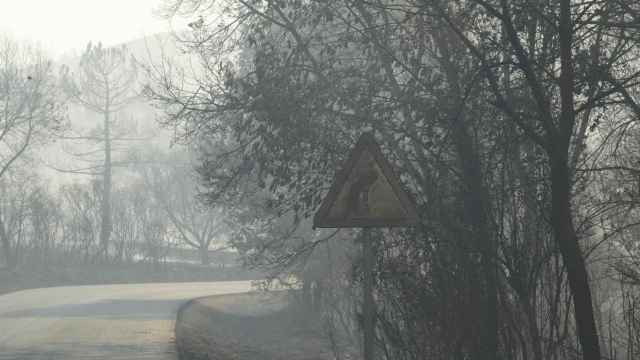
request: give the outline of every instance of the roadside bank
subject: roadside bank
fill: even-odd
[[[255,292],[207,297],[192,300],[183,305],[178,312],[175,329],[176,335],[176,345],[180,360],[326,360],[333,359],[330,344],[323,332],[320,322],[306,316],[287,301],[287,295],[285,291],[275,292]]]

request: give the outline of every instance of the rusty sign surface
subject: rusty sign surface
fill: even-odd
[[[355,145],[342,169],[337,175],[328,193],[314,217],[314,228],[381,227],[390,227],[411,226],[417,224],[418,218],[416,210],[407,193],[402,189],[398,177],[394,174],[391,166],[385,158],[371,133],[364,133]]]

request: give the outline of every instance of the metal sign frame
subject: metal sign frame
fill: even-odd
[[[351,228],[390,227],[400,227],[415,226],[419,221],[416,209],[406,192],[402,187],[399,179],[393,171],[391,164],[387,161],[382,152],[372,133],[367,132],[362,134],[342,168],[336,175],[329,191],[325,197],[319,209],[314,216],[313,223],[314,228]],[[357,162],[365,151],[369,152],[379,167],[405,212],[406,216],[390,218],[392,217],[374,219],[362,218],[353,218],[349,219],[339,218],[330,218],[329,213],[339,194],[349,178]]]

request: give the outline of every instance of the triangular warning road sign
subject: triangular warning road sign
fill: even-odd
[[[314,217],[314,227],[323,228],[384,227],[412,226],[418,223],[418,218],[416,210],[407,193],[403,190],[397,177],[393,172],[391,166],[385,158],[371,133],[364,133],[358,141],[341,171],[337,175],[328,193]]]

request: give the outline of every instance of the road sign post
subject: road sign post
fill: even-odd
[[[363,351],[365,360],[374,360],[375,327],[375,305],[373,297],[373,270],[375,260],[371,234],[371,229],[367,228],[362,228],[363,265],[364,278],[363,289],[363,319],[364,347]]]
[[[364,133],[356,143],[342,169],[338,172],[330,189],[314,217],[314,228],[362,228],[361,236],[363,253],[362,271],[364,276],[363,283],[363,352],[365,360],[374,360],[375,352],[375,327],[376,317],[375,302],[373,297],[375,257],[371,227],[399,227],[412,226],[418,223],[417,212],[407,193],[403,190],[399,179],[394,173],[390,164],[385,158],[371,133]]]

